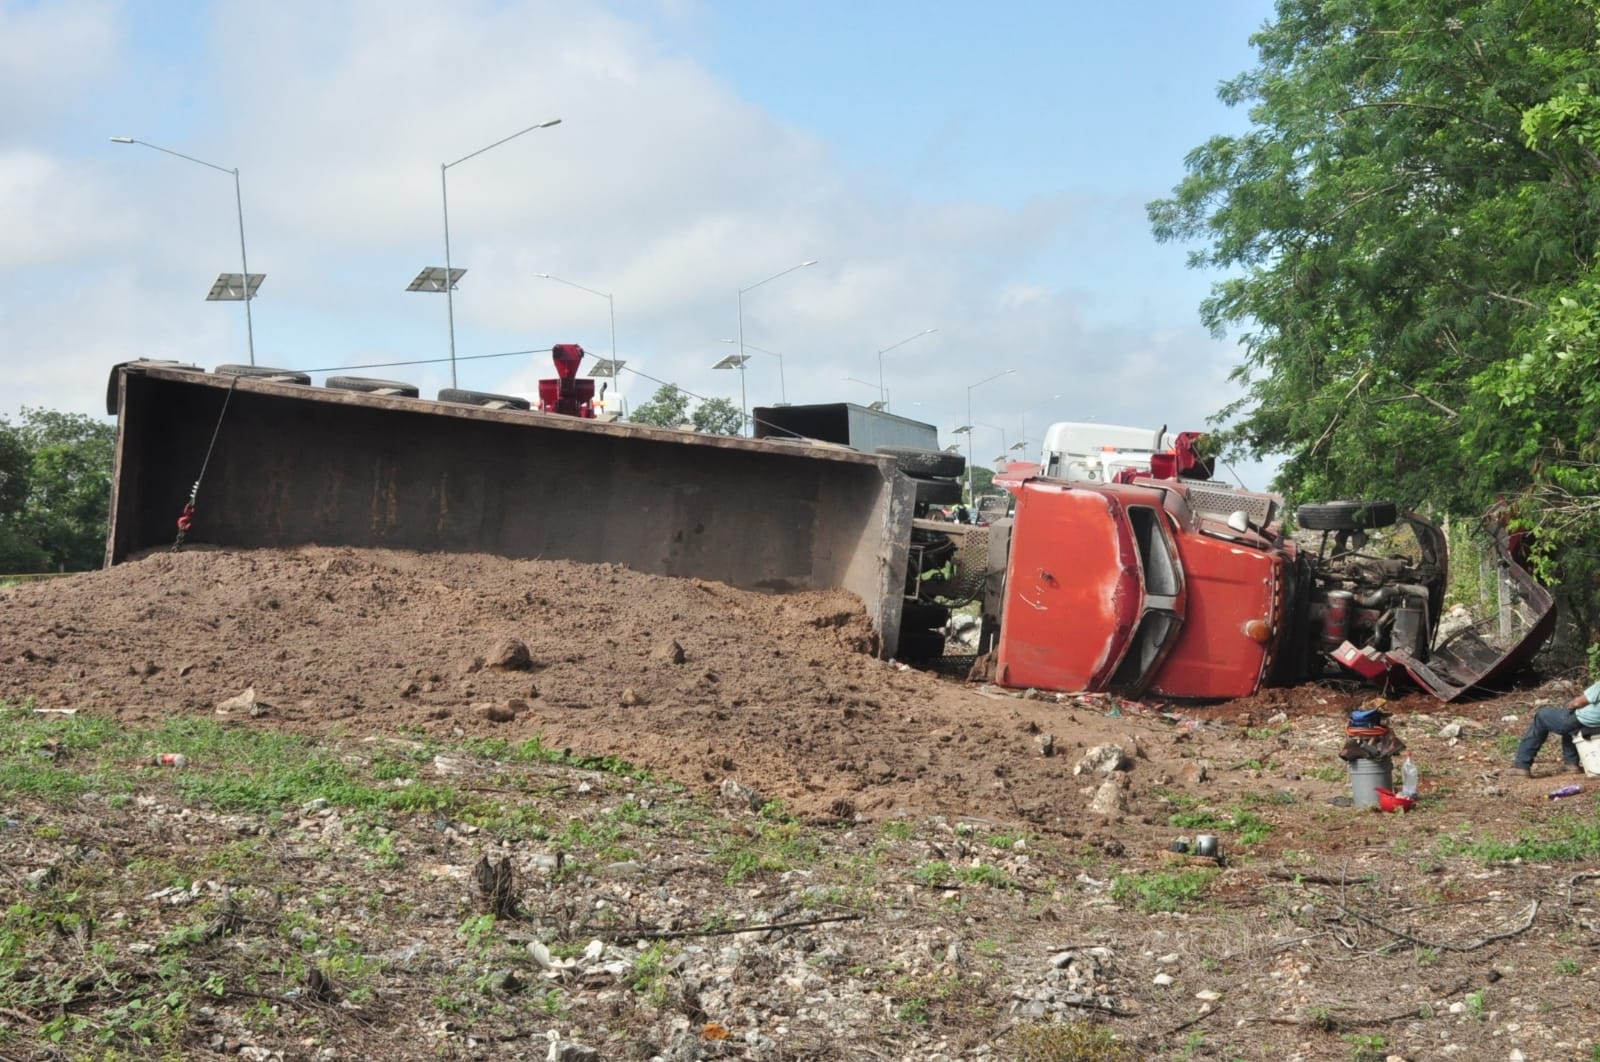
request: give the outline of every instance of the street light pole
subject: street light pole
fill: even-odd
[[[970,427],[975,423],[972,418],[972,391],[977,387],[1001,377],[1015,372],[1015,368],[1002,371],[968,386],[967,391],[967,424],[969,428],[967,435],[967,494],[969,503],[974,502],[973,493],[973,470],[972,466],[973,452],[972,434]]]
[[[448,211],[447,173],[448,169],[534,130],[552,127],[561,123],[562,119],[557,118],[532,125],[449,163],[442,163],[440,167],[444,230],[445,268],[445,285],[449,332],[451,379],[452,388],[457,387],[456,356],[453,323],[453,286],[451,275],[451,264]]]
[[[247,323],[247,341],[250,365],[255,365],[253,346],[253,325],[250,306],[251,299],[250,278],[247,261],[242,205],[242,195],[238,168],[231,169],[138,139],[130,137],[117,136],[109,138],[114,142],[124,144],[137,144],[232,175],[235,184],[236,204],[241,255],[242,276],[241,287]]]
[[[916,339],[937,332],[937,327],[925,329],[896,343],[877,351],[880,399],[884,404],[884,409],[888,409],[888,396],[884,385],[883,358],[884,354]]]
[[[786,387],[784,376],[783,354],[751,344],[747,344],[748,349],[776,357],[779,363],[780,377],[780,403],[787,406]],[[725,339],[721,341],[728,344],[734,344],[738,341],[732,339]]]
[[[848,382],[855,382],[871,388],[875,386],[871,382],[850,376],[842,378]],[[873,408],[887,411],[887,398],[881,398],[869,408]]]
[[[1005,428],[984,423],[978,425],[988,429],[997,431],[1001,436],[1002,440],[1002,457],[1009,450]]]
[[[610,318],[611,340],[611,360],[613,364],[613,378],[617,401],[625,416],[625,408],[621,394],[620,372],[616,367],[616,353],[614,302],[612,294],[589,288],[558,276],[547,273],[537,273],[536,277],[551,280],[565,285],[607,299]]]
[[[745,348],[743,327],[742,298],[745,293],[797,270],[806,267],[817,264],[817,260],[807,260],[746,287],[738,290],[738,339],[740,360],[742,403],[742,414],[744,418],[741,426],[743,431],[748,421],[748,408],[744,398],[744,378]]]

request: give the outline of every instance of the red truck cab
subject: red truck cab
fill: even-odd
[[[1003,686],[1069,690],[1114,690],[1134,697],[1147,691],[1178,698],[1230,698],[1254,693],[1271,669],[1285,605],[1284,556],[1261,531],[1195,512],[1184,488],[1167,481],[1139,480],[1125,484],[1087,484],[1035,477],[1006,482],[1018,499],[1010,531],[1008,572],[996,647],[995,678]]]

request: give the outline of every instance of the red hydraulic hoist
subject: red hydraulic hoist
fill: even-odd
[[[539,380],[540,411],[591,419],[595,417],[593,405],[595,382],[591,379],[579,379],[577,373],[585,353],[580,344],[554,344],[551,355],[559,378]]]

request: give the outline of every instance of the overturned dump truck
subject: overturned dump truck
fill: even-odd
[[[1384,503],[1304,505],[1297,515],[1321,540],[1285,535],[1279,498],[1211,483],[1192,434],[1147,433],[1163,450],[1099,483],[1046,475],[1035,465],[1016,465],[995,480],[1015,498],[1012,515],[982,527],[932,519],[933,509],[960,498],[964,460],[933,445],[851,447],[880,441],[879,428],[922,443],[921,426],[859,417],[859,407],[793,408],[774,438],[748,439],[601,421],[508,396],[450,390],[429,401],[406,383],[335,376],[317,387],[302,373],[241,366],[204,369],[143,360],[114,367],[106,401],[119,420],[107,564],[182,541],[241,547],[346,545],[619,563],[650,574],[703,578],[770,592],[843,588],[860,598],[878,634],[878,654],[926,665],[945,659],[950,611],[976,603],[982,619],[977,670],[1010,687],[1217,700],[1334,674],[1417,685],[1448,701],[1509,678],[1548,637],[1555,618],[1550,598],[1498,538],[1502,580],[1515,602],[1516,630],[1491,640],[1470,629],[1447,640],[1438,636],[1447,567],[1442,533],[1421,517]],[[569,370],[582,351],[561,346]]]

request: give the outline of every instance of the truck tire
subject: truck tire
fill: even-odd
[[[1296,520],[1301,527],[1308,530],[1330,530],[1334,531],[1374,529],[1393,525],[1397,519],[1397,510],[1394,503],[1386,501],[1334,501],[1300,506],[1296,511]]]
[[[438,401],[478,406],[490,408],[508,408],[522,410],[531,410],[531,400],[516,396],[506,395],[451,388],[445,388],[438,391]]]
[[[966,463],[964,456],[942,451],[900,447],[885,446],[876,448],[875,453],[895,457],[900,471],[912,476],[945,477],[958,477],[965,471]]]
[[[182,363],[175,360],[138,358],[134,360],[113,365],[109,378],[106,398],[107,414],[115,417],[118,413],[118,383],[121,369],[125,366],[152,366],[186,368],[196,368],[192,364]]]
[[[310,385],[311,379],[309,375],[299,371],[250,365],[222,364],[213,369],[215,375],[261,378],[281,382],[288,382],[305,385]]]
[[[401,382],[370,378],[347,376],[329,376],[325,382],[326,388],[359,392],[419,398],[419,389],[414,385]]]
[[[945,654],[945,637],[940,631],[922,631],[902,631],[899,638],[896,657],[904,661],[926,661],[938,659]]]
[[[959,502],[962,497],[962,484],[957,480],[908,477],[912,479],[916,489],[915,502],[918,507],[951,505]]]

